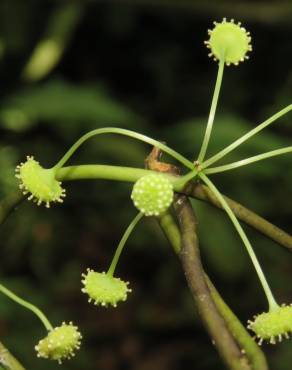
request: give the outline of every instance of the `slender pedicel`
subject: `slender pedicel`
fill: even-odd
[[[216,167],[211,168],[207,168],[204,172],[206,174],[213,174],[227,171],[240,167],[250,164],[255,162],[273,157],[291,152],[292,152],[292,146],[291,146],[271,151],[254,156],[238,161],[228,164]]]
[[[160,149],[174,158],[190,169],[194,169],[194,164],[183,156],[177,152],[160,142],[156,140],[142,134],[130,130],[118,128],[110,127],[102,128],[93,130],[84,135],[77,141],[72,146],[61,159],[54,167],[57,170],[62,167],[73,154],[80,146],[83,143],[90,138],[96,135],[105,134],[116,134],[128,136],[147,143],[156,147]]]
[[[127,228],[124,234],[119,243],[117,248],[110,266],[108,270],[107,274],[113,276],[114,272],[115,272],[116,266],[121,254],[124,247],[130,235],[139,221],[143,218],[143,213],[139,212],[135,217]]]
[[[256,256],[250,243],[245,233],[233,212],[221,194],[212,182],[208,178],[205,174],[201,173],[199,175],[200,177],[215,195],[228,215],[244,244],[251,259],[256,271],[263,288],[268,301],[270,310],[279,308],[279,306],[275,300],[271,290],[268,284],[264,274]]]
[[[221,151],[204,162],[200,165],[204,168],[206,168],[218,161],[226,155],[232,151],[244,142],[271,124],[279,118],[286,114],[290,111],[292,110],[292,104],[291,104],[281,110],[259,125],[244,135],[228,146]]]
[[[210,111],[207,125],[204,137],[200,151],[198,157],[198,162],[200,163],[203,161],[206,154],[207,149],[211,134],[217,105],[221,86],[222,82],[225,63],[225,62],[224,58],[222,58],[219,63],[217,77],[213,96]]]
[[[18,296],[1,284],[0,285],[0,291],[5,295],[15,302],[33,312],[41,321],[45,327],[48,331],[53,330],[53,328],[51,324],[44,314],[43,314],[41,310],[32,304],[24,300]]]
[[[184,175],[180,177],[173,181],[173,186],[175,191],[181,191],[188,182],[193,179],[198,175],[199,170],[195,169],[196,170],[191,171]]]

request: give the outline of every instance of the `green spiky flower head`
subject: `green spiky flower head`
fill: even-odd
[[[146,216],[158,216],[167,210],[171,204],[173,200],[174,193],[173,186],[169,180],[165,175],[157,173],[158,174],[152,174],[146,175],[140,178],[134,185],[131,196],[135,206]]]
[[[104,272],[100,273],[90,269],[87,269],[87,273],[82,275],[82,282],[84,286],[81,291],[89,296],[88,302],[92,302],[96,305],[100,305],[106,307],[110,305],[116,308],[118,301],[125,301],[127,298],[127,294],[133,290],[127,288],[129,283],[122,280]]]
[[[246,31],[245,27],[241,27],[241,23],[235,24],[233,18],[229,23],[225,17],[221,23],[214,22],[215,26],[213,30],[207,30],[210,37],[209,41],[205,41],[205,43],[210,50],[209,56],[214,58],[214,60],[221,60],[221,58],[224,58],[226,65],[234,64],[237,65],[246,59],[248,59],[247,52],[252,50],[250,33]]]
[[[55,171],[52,169],[46,169],[41,166],[32,156],[27,156],[26,162],[22,163],[16,167],[16,176],[20,182],[19,186],[24,195],[29,194],[28,199],[35,202],[39,205],[44,202],[47,208],[49,208],[51,202],[58,202],[62,203],[65,196],[65,190],[61,186],[61,182],[57,181],[55,177]]]
[[[72,358],[75,354],[75,350],[79,350],[82,337],[76,326],[75,327],[71,321],[68,325],[63,321],[62,325],[51,330],[45,338],[39,341],[35,348],[37,352],[37,356],[43,358],[47,359],[56,360],[60,363],[62,363],[62,360]]]
[[[248,321],[248,328],[255,332],[260,344],[264,341],[268,341],[272,344],[275,344],[277,340],[281,341],[283,337],[289,338],[289,335],[292,331],[292,306],[284,306],[279,307],[268,312],[265,312],[254,317],[254,321]]]

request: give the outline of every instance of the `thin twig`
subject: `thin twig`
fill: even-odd
[[[245,352],[248,359],[252,366],[252,370],[268,370],[267,362],[264,354],[261,349],[251,337],[245,328],[220,295],[206,273],[205,274],[205,278],[209,288],[212,297],[220,314],[224,319],[229,329],[236,340]],[[174,218],[170,212],[165,212],[158,220],[161,228],[170,244],[173,248],[177,255],[181,249],[181,238],[180,231]]]
[[[239,203],[226,196],[224,196],[225,199],[234,213],[238,219],[242,221],[276,242],[290,250],[292,253],[292,236],[287,233]],[[183,191],[183,193],[194,198],[207,202],[213,206],[217,208],[222,209],[221,204],[208,187],[198,182],[190,182]]]
[[[229,330],[223,318],[218,311],[206,282],[203,268],[201,263],[198,240],[196,230],[197,229],[196,220],[191,204],[186,196],[178,196],[174,205],[178,218],[182,239],[182,247],[180,253],[181,260],[188,284],[194,299],[201,318],[211,338],[227,368],[231,370],[251,370],[250,364]]]

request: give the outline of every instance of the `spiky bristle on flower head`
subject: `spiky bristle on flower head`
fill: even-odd
[[[174,193],[173,186],[169,180],[165,175],[157,173],[158,174],[152,174],[146,175],[140,178],[134,185],[131,196],[135,206],[146,216],[158,216],[167,210],[171,204],[173,200]]]
[[[87,273],[82,275],[82,283],[84,284],[84,288],[82,288],[82,292],[87,294],[89,297],[88,301],[92,302],[96,305],[99,305],[107,307],[109,304],[116,308],[118,301],[125,301],[127,298],[127,294],[133,290],[127,288],[129,283],[122,280],[104,272],[100,273],[90,269],[87,269]]]
[[[28,199],[33,201],[40,205],[41,203],[45,203],[46,207],[49,208],[51,202],[58,202],[62,203],[65,196],[65,189],[62,189],[61,182],[57,181],[55,177],[55,173],[53,169],[46,169],[41,166],[32,156],[27,156],[26,162],[22,163],[16,167],[16,176],[20,182],[19,187],[25,195],[29,193]]]
[[[264,341],[266,341],[272,344],[275,344],[277,340],[280,341],[284,338],[289,338],[289,334],[292,333],[292,306],[281,305],[282,306],[267,312],[254,316],[254,321],[248,321],[248,328],[254,332],[260,344]]]
[[[39,341],[39,343],[34,347],[37,352],[37,356],[43,358],[47,359],[56,360],[61,364],[63,359],[69,359],[75,356],[75,350],[78,350],[80,347],[82,336],[78,330],[78,329],[71,321],[68,325],[63,321],[62,325],[51,330],[45,338]]]
[[[251,37],[249,32],[247,32],[245,28],[241,26],[241,23],[236,24],[232,18],[230,22],[223,18],[223,21],[220,23],[214,22],[215,26],[213,30],[207,30],[210,37],[209,41],[205,41],[206,46],[210,49],[209,56],[214,58],[214,60],[221,60],[222,57],[225,61],[226,65],[232,64],[237,65],[244,60],[250,58],[246,55],[247,52],[252,50],[251,41]]]

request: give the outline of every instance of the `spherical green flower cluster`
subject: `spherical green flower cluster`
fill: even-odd
[[[116,308],[118,301],[125,301],[127,298],[127,294],[133,290],[127,288],[129,283],[122,280],[114,277],[104,272],[100,273],[94,271],[90,269],[87,269],[87,273],[82,275],[83,278],[82,283],[84,284],[84,288],[82,288],[82,292],[87,294],[89,297],[88,301],[91,302],[92,300],[95,305],[99,305],[107,307],[109,304]]]
[[[75,350],[79,349],[82,337],[76,326],[75,327],[71,321],[68,325],[64,321],[61,326],[55,328],[51,331],[48,334],[45,338],[39,341],[38,345],[34,346],[37,352],[37,356],[43,358],[49,359],[56,360],[61,364],[63,359],[69,359],[75,356]]]
[[[259,340],[260,346],[264,340],[268,341],[272,344],[275,344],[277,340],[281,341],[283,337],[289,338],[289,335],[292,331],[292,305],[288,306],[282,305],[282,306],[269,312],[265,312],[254,317],[254,321],[248,321],[248,328],[255,332],[256,335]]]
[[[162,174],[150,174],[140,178],[134,185],[131,197],[133,201],[135,206],[146,216],[158,216],[167,210],[171,204],[173,200],[174,193],[172,184],[166,176]]]
[[[224,18],[221,23],[214,22],[215,26],[213,30],[207,30],[210,37],[210,40],[204,42],[211,51],[209,56],[214,58],[215,61],[224,58],[226,65],[234,64],[237,65],[244,60],[250,58],[246,55],[247,52],[252,50],[252,46],[250,45],[251,39],[250,34],[245,28],[241,27],[241,23],[235,24],[233,19],[229,22]]]
[[[16,167],[16,177],[21,181],[19,186],[24,195],[29,194],[28,200],[32,200],[38,204],[39,206],[43,201],[48,209],[50,206],[50,202],[58,202],[62,203],[65,196],[65,190],[61,187],[61,183],[55,179],[55,172],[51,169],[45,169],[31,156],[27,156],[27,161],[23,163]]]

